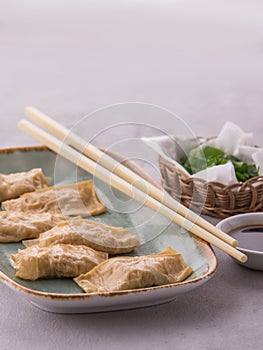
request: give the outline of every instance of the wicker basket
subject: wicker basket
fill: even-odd
[[[227,186],[217,182],[207,182],[204,180],[190,177],[180,170],[172,163],[165,159],[159,156],[159,164],[162,177],[162,184],[164,189],[175,199],[179,201],[186,206],[205,214],[219,218],[224,218],[233,215],[248,212],[262,211],[263,207],[263,176],[258,176],[250,179],[243,183],[239,183]]]

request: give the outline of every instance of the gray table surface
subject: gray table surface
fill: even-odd
[[[173,1],[78,1],[72,2],[59,0],[38,2],[27,0],[17,1],[11,0],[7,2],[0,1],[0,146],[5,147],[37,143],[16,129],[17,122],[23,115],[24,105],[34,105],[70,127],[82,117],[96,109],[119,102],[136,101],[158,105],[170,110],[182,118],[197,134],[207,136],[216,135],[227,119],[237,123],[247,131],[253,131],[256,143],[262,145],[263,125],[262,121],[263,109],[262,101],[263,89],[263,6],[261,1],[223,0]],[[263,273],[242,268],[222,252],[215,249],[219,264],[216,275],[205,285],[167,304],[142,309],[95,314],[65,315],[47,313],[34,308],[1,282],[0,286],[0,349],[173,349],[263,349]]]

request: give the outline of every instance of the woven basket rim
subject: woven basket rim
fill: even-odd
[[[223,218],[239,213],[261,211],[263,210],[263,176],[261,175],[251,178],[244,182],[240,182],[230,185],[225,185],[219,182],[207,181],[203,179],[189,176],[172,162],[165,159],[159,155],[159,165],[162,177],[162,186],[174,199],[179,200],[188,207],[191,206],[195,206],[205,214],[216,217]]]

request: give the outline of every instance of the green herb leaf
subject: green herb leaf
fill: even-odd
[[[251,178],[259,175],[259,171],[256,165],[243,162],[236,157],[232,155],[227,155],[221,150],[217,148],[209,146],[207,146],[202,149],[201,147],[197,147],[191,150],[188,156],[182,157],[179,162],[191,175],[212,166],[225,164],[228,162],[232,162],[235,170],[236,176],[238,181],[243,182]]]

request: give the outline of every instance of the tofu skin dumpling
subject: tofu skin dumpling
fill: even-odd
[[[17,269],[16,276],[28,280],[36,280],[40,278],[49,278],[74,277],[82,273],[84,273],[90,270],[97,265],[105,261],[108,257],[107,253],[98,252],[86,246],[77,246],[71,245],[59,244],[53,246],[41,248],[37,246],[33,246],[22,250],[18,250],[18,253],[12,255],[12,261],[13,259],[15,269]]]
[[[43,174],[42,169],[36,168],[31,170],[27,172],[22,172],[14,173],[6,175],[4,174],[0,174],[0,202],[11,199],[16,198],[25,193],[34,191],[37,189],[45,188],[49,185],[49,181]]]
[[[88,180],[82,182],[59,186],[50,187],[23,195],[17,199],[6,201],[2,203],[2,208],[5,210],[30,212],[49,212],[55,214],[61,214],[66,216],[77,215],[83,216],[90,215],[96,215],[106,211],[105,207],[99,200],[96,193],[94,184],[92,180]]]
[[[57,224],[55,227],[48,231],[40,234],[39,238],[34,240],[23,241],[23,243],[26,247],[37,244],[42,247],[60,243],[79,245],[85,245],[97,250],[113,254],[127,253],[132,251],[135,247],[139,245],[140,243],[136,236],[132,234],[129,230],[121,227],[114,227],[102,224],[91,220],[83,219],[74,219],[70,221],[65,221]]]
[[[24,239],[31,238],[35,238],[39,237],[39,234],[48,230],[55,226],[58,222],[64,219],[62,216],[54,215],[47,213],[31,213],[29,216],[22,212],[2,211],[0,213],[0,243],[14,242],[18,242]]]
[[[192,272],[192,268],[186,265],[181,254],[169,247],[161,253],[146,256],[126,257],[118,257],[112,258],[102,263],[87,273],[74,278],[74,281],[87,293],[95,293],[112,292],[162,285],[180,282],[186,279]]]

